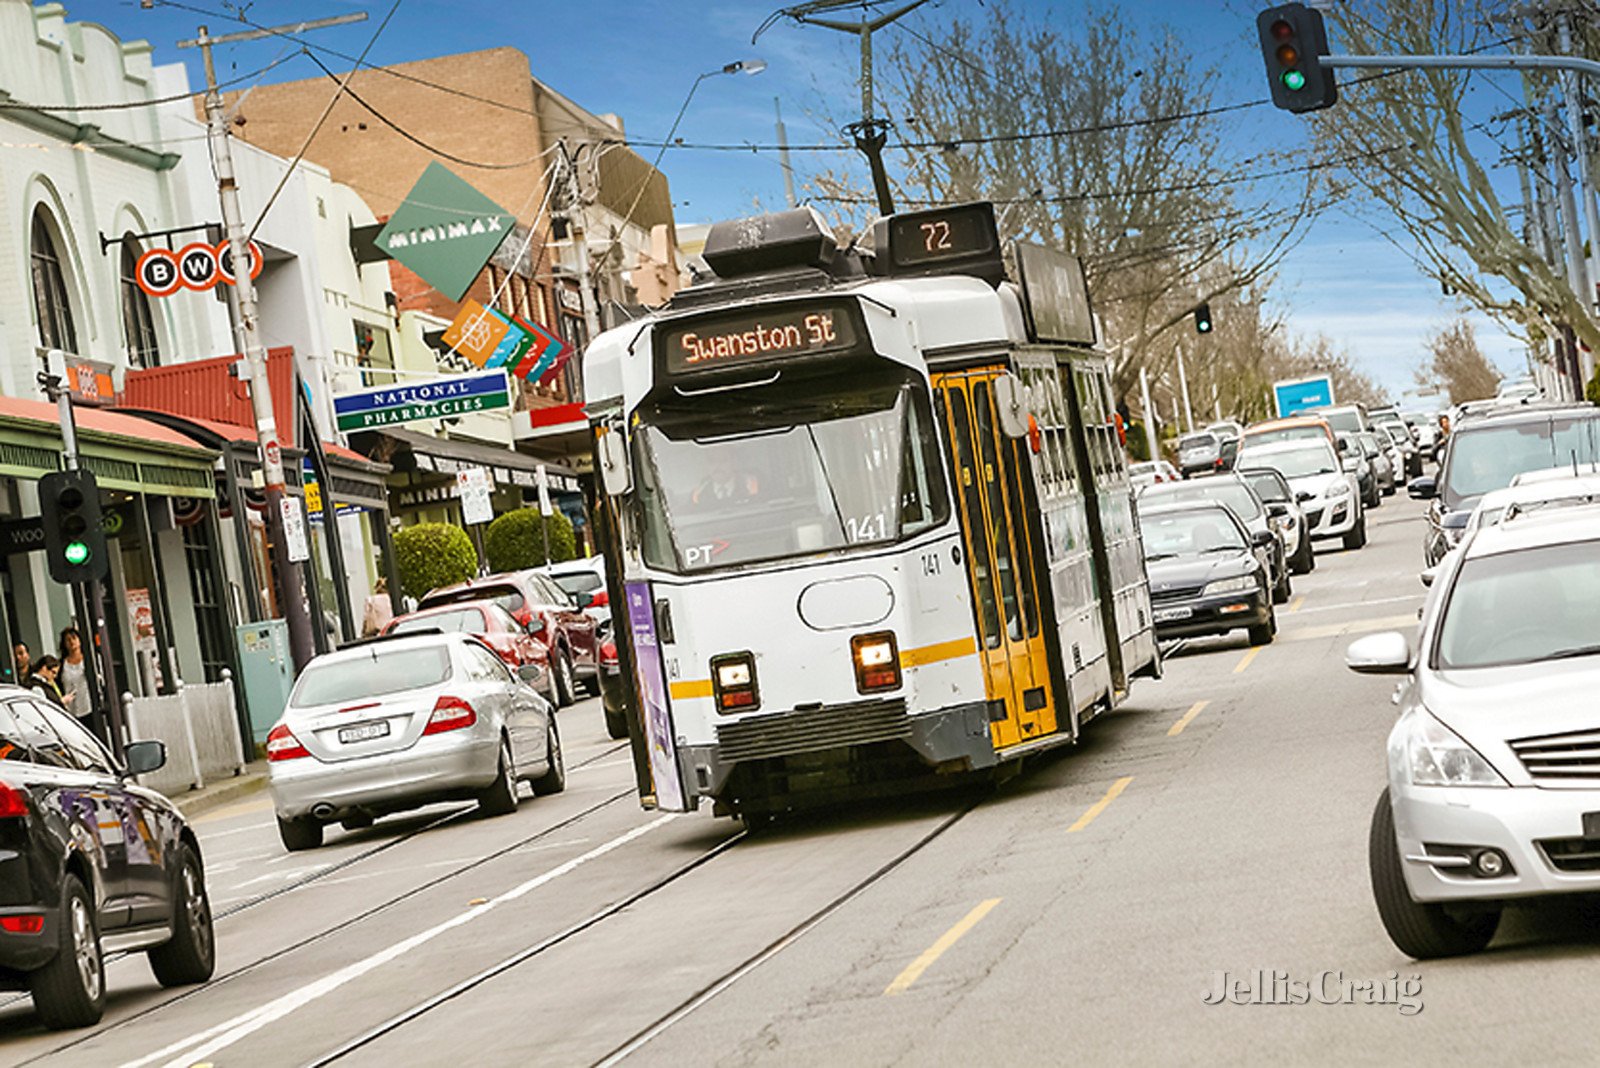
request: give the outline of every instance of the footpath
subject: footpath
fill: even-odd
[[[263,791],[268,785],[267,763],[263,760],[247,763],[238,775],[221,778],[208,782],[200,789],[181,792],[169,796],[186,818],[192,818],[210,810],[241,801]]]

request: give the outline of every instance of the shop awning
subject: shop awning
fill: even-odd
[[[253,426],[255,420],[248,385],[231,373],[241,358],[235,355],[192,360],[168,366],[128,371],[116,407],[170,413],[193,419],[233,425]],[[266,362],[275,420],[281,444],[287,448],[296,444],[299,429],[294,406],[297,384],[292,347],[279,347],[268,350]]]
[[[502,447],[456,439],[441,438],[399,428],[386,428],[352,435],[352,441],[358,443],[384,437],[393,443],[385,448],[409,454],[415,470],[451,475],[467,467],[488,468],[497,484],[531,488],[537,485],[536,472],[539,466],[545,466],[550,486],[554,491],[581,492],[576,473],[568,466],[546,461]],[[407,470],[408,464],[400,455],[392,455],[391,460],[396,470]]]
[[[218,453],[177,432],[119,412],[81,407],[74,410],[82,466],[93,473],[102,489],[173,497],[214,498],[213,464]],[[57,408],[48,402],[0,396],[0,475],[31,480],[61,469],[63,442]]]

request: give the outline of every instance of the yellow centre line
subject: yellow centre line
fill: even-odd
[[[1068,828],[1068,833],[1074,833],[1082,830],[1090,824],[1123,791],[1132,780],[1133,776],[1127,776],[1118,780],[1111,786],[1103,797],[1081,815],[1075,823]]]
[[[1243,673],[1249,666],[1261,650],[1262,646],[1254,646],[1249,648],[1233,670],[1235,674]]]
[[[1303,605],[1306,599],[1304,595],[1296,598],[1287,611],[1291,613],[1297,612]]]
[[[896,996],[908,989],[938,959],[1000,903],[1002,898],[984,900],[944,934],[899,974],[884,991],[884,996]]]
[[[1168,730],[1168,737],[1176,736],[1181,733],[1188,724],[1209,704],[1209,700],[1199,700]]]

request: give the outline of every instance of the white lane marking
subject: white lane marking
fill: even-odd
[[[301,869],[294,869],[272,872],[245,881],[230,885],[228,889],[237,890],[262,882],[275,880],[280,881],[298,878],[308,874],[326,870],[333,865],[325,864]]]
[[[1422,601],[1425,596],[1425,590],[1414,594],[1356,602],[1325,605],[1299,609],[1296,613],[1301,615],[1316,612],[1322,612],[1360,609],[1375,605],[1386,604],[1408,601]]]
[[[265,831],[273,825],[269,821],[226,830],[206,831],[199,836],[203,845],[211,839],[255,831]]]
[[[170,1044],[136,1060],[126,1062],[121,1068],[139,1068],[176,1054],[163,1068],[186,1068],[232,1046],[278,1020],[445,933],[471,922],[545,885],[675,819],[675,815],[666,815],[628,832],[519,885],[481,905],[470,907],[457,915],[286,994],[213,1027]]]

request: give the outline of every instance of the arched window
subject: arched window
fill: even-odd
[[[141,251],[133,235],[128,233],[121,242],[120,269],[120,285],[125,343],[130,367],[146,368],[158,366],[160,362],[157,336],[149,297],[136,283],[135,268]]]
[[[43,348],[77,352],[77,344],[61,257],[51,233],[44,207],[40,206],[34,212],[31,230],[31,267],[34,298],[39,324],[39,341]]]

